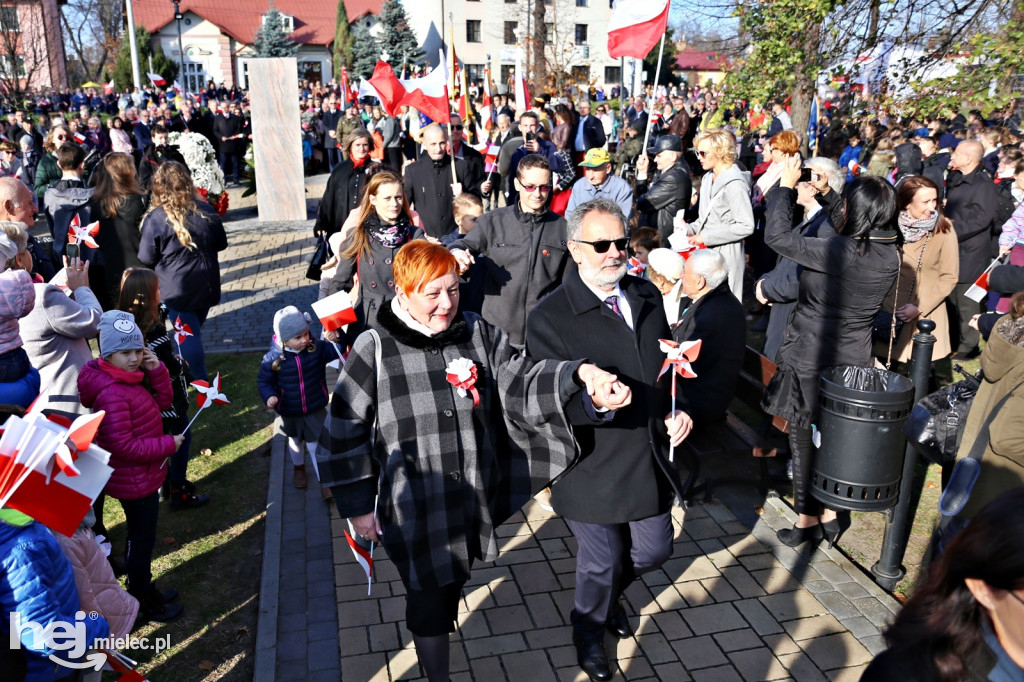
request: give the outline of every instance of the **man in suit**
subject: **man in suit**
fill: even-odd
[[[426,153],[405,169],[404,189],[407,197],[421,218],[424,230],[428,236],[439,239],[457,228],[453,215],[452,202],[456,193],[466,191],[479,196],[479,188],[482,182],[482,165],[480,174],[471,169],[464,159],[455,159],[455,170],[459,182],[453,181],[451,158],[449,154],[447,131],[439,124],[432,124],[423,131],[423,148]]]
[[[578,164],[582,162],[587,150],[603,147],[606,141],[603,123],[597,118],[591,115],[591,103],[587,100],[581,100],[577,106],[579,117],[573,137],[572,145],[574,162]]]
[[[552,485],[551,502],[555,511],[566,520],[578,543],[575,597],[571,620],[579,665],[593,681],[612,678],[603,640],[606,629],[622,639],[632,636],[633,629],[618,599],[634,578],[659,567],[672,553],[673,528],[670,516],[673,494],[682,495],[677,471],[666,455],[669,440],[678,446],[692,429],[692,420],[683,412],[670,413],[669,381],[657,378],[665,356],[658,343],[669,331],[660,292],[650,283],[627,274],[625,219],[617,204],[607,199],[595,199],[581,205],[570,216],[567,229],[568,248],[579,269],[570,268],[563,284],[538,304],[527,319],[527,354],[535,359],[564,359],[583,356],[612,371],[631,390],[632,402],[598,426],[586,425],[582,411],[570,415],[581,453],[580,463]]]

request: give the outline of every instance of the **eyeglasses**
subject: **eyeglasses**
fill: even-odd
[[[459,130],[460,131],[464,129],[463,125],[454,125],[451,127],[455,130]]]
[[[582,243],[591,245],[596,253],[601,254],[605,253],[609,250],[610,246],[614,244],[617,251],[624,252],[628,244],[628,238],[618,238],[620,239],[608,240],[587,241],[583,240],[572,240],[578,243]]]
[[[707,151],[697,150],[695,154],[699,157],[698,158],[702,159],[706,158],[709,154],[709,152]]]
[[[1012,590],[1007,590],[1008,594],[1014,599],[1023,605],[1024,605],[1024,599],[1023,599],[1015,593],[1015,591],[1011,589]]]
[[[522,184],[521,186],[523,191],[529,193],[536,191],[538,191],[542,194],[546,194],[551,192],[552,188],[550,185],[536,185]]]

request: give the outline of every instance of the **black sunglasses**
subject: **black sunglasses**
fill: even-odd
[[[612,244],[614,244],[617,250],[621,252],[625,251],[628,244],[628,238],[618,238],[620,239],[608,240],[587,241],[583,240],[572,240],[577,242],[591,245],[596,253],[601,254],[606,253]]]
[[[463,125],[454,125],[451,127],[455,130],[463,130]]]

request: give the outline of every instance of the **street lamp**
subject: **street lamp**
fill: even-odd
[[[180,0],[172,0],[174,7],[174,18],[176,22],[179,46],[179,54],[180,80],[183,86],[184,91],[187,95],[188,89],[188,81],[185,73],[184,62],[184,48],[182,40],[181,25],[181,20],[183,16],[180,11],[179,6]]]

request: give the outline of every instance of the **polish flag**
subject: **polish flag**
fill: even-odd
[[[964,296],[978,303],[982,302],[987,296],[989,292],[989,277],[991,272],[996,266],[1000,264],[1000,258],[996,258],[964,293]]]
[[[167,84],[166,80],[161,75],[150,72],[146,72],[148,77],[155,87],[165,87]]]
[[[79,144],[84,144],[88,140],[84,135],[79,132],[75,132],[73,135],[74,140]]]
[[[611,58],[632,57],[644,59],[666,33],[670,4],[670,0],[618,0],[615,4],[608,26],[608,53]]]
[[[356,560],[363,569],[367,577],[368,583],[368,595],[370,594],[372,586],[373,574],[373,542],[365,540],[357,534],[352,523],[350,518],[348,521],[349,530],[344,530],[345,537]]]
[[[531,102],[528,88],[522,63],[522,55],[521,51],[517,51],[515,64],[514,77],[514,90],[515,108],[517,112],[524,112],[529,110]]]
[[[490,71],[489,66],[484,66],[483,95],[479,115],[485,130],[489,131],[493,126],[493,117],[492,100],[490,86]]]
[[[390,116],[397,116],[401,106],[409,106],[426,115],[436,122],[450,122],[450,109],[448,101],[446,68],[442,57],[440,64],[425,77],[405,80],[399,79],[389,64],[379,60],[369,81],[378,94],[382,106]]]
[[[115,81],[112,79],[111,81],[103,86],[104,93],[108,95],[113,94],[115,90]]]
[[[490,173],[497,171],[498,167],[498,157],[500,150],[500,145],[491,143],[488,146],[485,153],[485,172]]]
[[[342,291],[315,302],[312,305],[314,312],[320,320],[325,331],[334,331],[346,325],[356,321],[356,315],[348,292]]]

